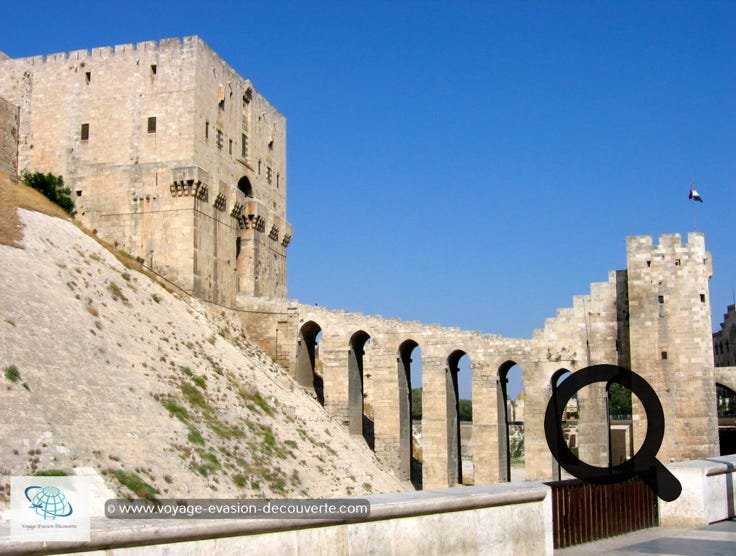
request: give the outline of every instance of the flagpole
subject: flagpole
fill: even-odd
[[[702,198],[695,189],[694,185],[691,180],[689,198],[691,201],[703,203]],[[693,227],[694,231],[697,231],[696,211],[694,203],[692,209],[693,223]]]
[[[692,207],[693,227],[693,231],[696,232],[697,232],[696,212],[695,209],[695,203],[692,203]]]
[[[697,233],[696,211],[695,213],[695,202],[693,202],[692,205],[693,230],[693,231]],[[694,188],[694,186],[692,180],[690,182],[691,195]]]

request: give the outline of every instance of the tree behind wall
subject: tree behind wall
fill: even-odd
[[[616,383],[611,383],[609,389],[609,414],[611,417],[630,416],[632,412],[631,390],[620,384]]]
[[[70,214],[74,214],[74,202],[71,196],[71,190],[64,186],[64,182],[62,176],[56,176],[50,173],[44,174],[40,172],[29,173],[25,171],[22,176],[23,182],[27,185],[38,191],[65,211]]]
[[[472,401],[468,400],[461,399],[459,402],[459,417],[461,421],[472,421]]]
[[[412,420],[421,420],[422,416],[422,388],[417,388],[412,390],[412,397],[411,416]]]

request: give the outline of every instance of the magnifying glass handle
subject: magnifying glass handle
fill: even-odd
[[[639,471],[638,474],[642,479],[656,494],[662,501],[671,502],[678,498],[682,490],[682,486],[678,479],[658,460],[654,459],[653,465],[648,469],[643,471]]]

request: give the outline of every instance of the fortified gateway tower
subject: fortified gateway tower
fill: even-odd
[[[286,250],[291,238],[291,226],[286,220],[286,119],[197,36],[171,39],[18,59],[0,59],[0,95],[20,108],[18,169],[61,174],[72,189],[79,219],[105,239],[133,255],[192,294],[206,300],[233,307],[237,293],[257,297],[282,298],[286,297]]]

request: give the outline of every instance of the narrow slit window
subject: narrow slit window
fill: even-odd
[[[248,139],[246,134],[242,134],[241,137],[241,158],[245,160],[247,160],[248,150]]]
[[[148,117],[147,124],[147,132],[150,134],[156,133],[156,129],[157,123],[156,117]]]
[[[81,125],[80,134],[80,138],[83,142],[89,140],[89,123],[84,123],[82,124]]]
[[[85,72],[85,80],[88,85],[91,81],[91,72]]]
[[[205,139],[207,140],[209,137],[209,123],[207,120],[205,123]]]
[[[667,351],[662,351],[661,354],[661,358],[662,360],[666,360],[668,359],[668,355]]]
[[[151,71],[151,75],[156,75],[157,73],[157,65],[155,64],[151,64],[150,69]]]
[[[706,298],[705,294],[700,294],[700,299],[701,303],[705,303],[706,299]]]

